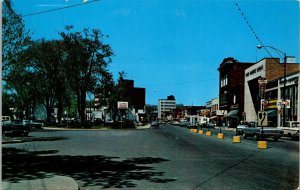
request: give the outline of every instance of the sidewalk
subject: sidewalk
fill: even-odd
[[[149,124],[142,126],[137,126],[136,129],[148,129],[152,126]]]
[[[79,190],[79,188],[77,182],[73,179],[69,177],[55,175],[49,178],[30,180],[22,180],[15,183],[9,182],[3,182],[2,180],[2,190]]]

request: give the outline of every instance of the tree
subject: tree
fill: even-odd
[[[80,115],[81,122],[85,122],[85,116],[86,100],[87,92],[94,92],[97,84],[101,82],[104,76],[106,76],[108,72],[107,67],[111,61],[111,57],[113,54],[112,50],[109,45],[103,42],[104,36],[100,30],[94,29],[91,32],[89,29],[85,29],[81,32],[72,32],[73,26],[67,26],[65,32],[61,32],[60,34],[62,37],[65,44],[68,69],[67,70],[67,76],[71,87],[75,93],[77,97],[77,102],[79,117]]]
[[[13,100],[15,104],[14,106],[16,110],[17,116],[18,118],[23,119],[24,116],[28,118],[32,116],[33,111],[35,104],[36,106],[38,95],[37,97],[36,86],[37,76],[36,74],[31,72],[24,67],[18,67],[11,71],[8,76],[7,75],[8,79],[5,85],[6,93],[10,94],[11,99]]]
[[[12,69],[12,67],[17,67],[20,62],[18,55],[31,44],[30,31],[25,31],[25,26],[21,17],[21,16],[16,13],[12,8],[11,4],[11,0],[4,0],[2,4],[3,9],[2,18],[2,43],[3,47],[2,52],[3,50],[2,61],[2,76],[3,80],[7,80],[7,76]]]
[[[54,40],[50,41],[46,41],[42,39],[42,40],[36,42],[31,46],[27,52],[28,57],[28,66],[30,66],[34,72],[39,74],[40,80],[35,82],[38,83],[37,88],[41,97],[43,97],[43,104],[45,105],[47,112],[47,121],[50,122],[53,108],[57,106],[58,110],[57,114],[58,122],[60,123],[62,117],[64,102],[70,102],[71,93],[69,89],[68,81],[66,77],[67,68],[65,45],[62,41]]]

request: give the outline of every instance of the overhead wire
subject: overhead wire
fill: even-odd
[[[243,18],[248,27],[251,31],[257,41],[258,41],[259,45],[261,45],[264,49],[269,55],[272,59],[273,57],[269,51],[264,45],[262,41],[257,34],[252,26],[251,26],[249,21],[240,7],[237,2],[235,2],[235,6],[236,6],[239,12]]]
[[[92,0],[90,1],[85,1],[81,3],[71,5],[63,7],[52,9],[38,12],[34,13],[26,14],[27,15],[22,15],[22,17],[27,17],[37,15],[51,12],[61,10],[75,7],[88,4],[93,3],[101,0]]]

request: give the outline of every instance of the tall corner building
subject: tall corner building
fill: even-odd
[[[159,99],[158,102],[158,119],[165,118],[166,118],[166,116],[174,111],[176,107],[176,102],[175,97],[171,95],[172,96],[168,96],[167,99]]]

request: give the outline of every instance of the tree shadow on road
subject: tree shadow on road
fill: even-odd
[[[86,156],[52,155],[58,152],[57,150],[37,151],[33,152],[12,148],[2,148],[2,180],[14,183],[16,183],[21,180],[30,180],[40,178],[45,178],[57,175],[68,176],[84,182],[83,186],[100,186],[103,188],[125,188],[136,187],[135,180],[146,180],[153,183],[166,183],[174,181],[176,180],[164,178],[164,172],[156,171],[152,164],[156,164],[167,161],[166,159],[149,157],[132,158],[124,160],[121,160],[117,157],[109,157],[100,155]]]

